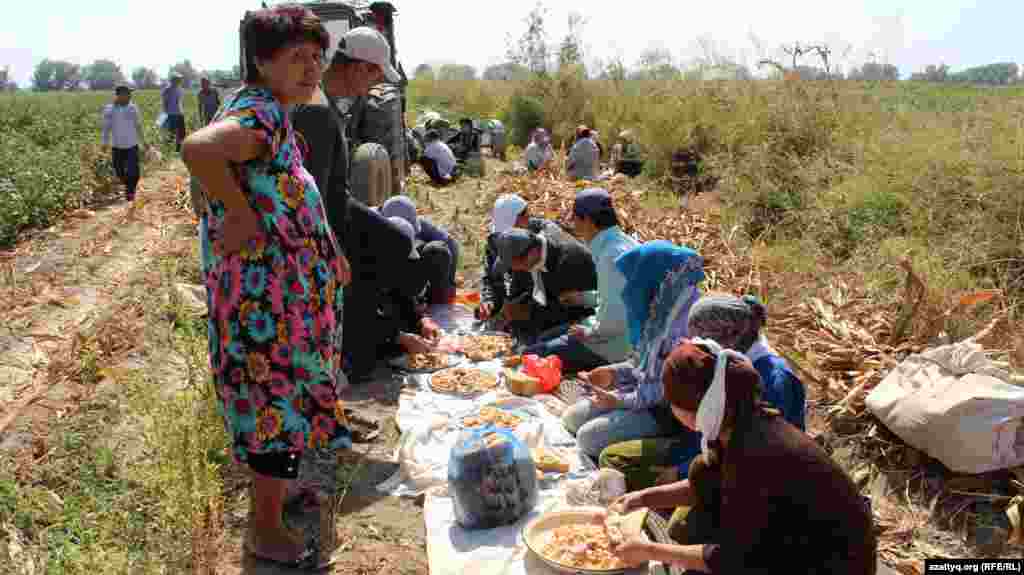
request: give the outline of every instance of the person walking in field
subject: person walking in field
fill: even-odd
[[[219,94],[211,85],[210,79],[204,76],[201,80],[201,87],[197,95],[200,120],[203,126],[207,125],[211,122],[220,106],[221,102]]]
[[[185,119],[182,106],[182,101],[184,93],[181,87],[182,77],[177,74],[173,74],[170,79],[170,83],[161,93],[163,111],[166,115],[166,120],[164,126],[174,138],[176,149],[180,154],[182,143],[185,137]]]
[[[134,200],[140,176],[140,146],[144,145],[143,131],[138,108],[131,102],[132,88],[122,84],[115,88],[114,102],[104,107],[102,115],[102,144],[110,149],[113,167],[117,176],[125,186],[126,199],[130,202]]]

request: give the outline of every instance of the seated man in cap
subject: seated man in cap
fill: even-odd
[[[456,157],[449,146],[441,140],[439,132],[435,130],[428,130],[425,136],[425,144],[420,163],[435,184],[443,186],[452,183],[458,176],[458,169]]]
[[[599,166],[598,147],[591,138],[591,130],[582,125],[577,134],[577,139],[570,150],[566,166],[567,174],[570,180],[595,180]]]
[[[495,272],[495,263],[498,258],[496,241],[498,236],[505,231],[514,227],[525,229],[538,234],[542,233],[549,237],[566,235],[560,226],[553,221],[530,216],[528,203],[516,194],[504,194],[496,200],[492,213],[491,227],[486,241],[481,282],[481,303],[477,311],[477,319],[488,320],[495,316],[499,316],[499,323],[504,323],[500,318],[500,313],[505,302],[521,299],[522,294],[532,291],[531,276],[526,272]]]
[[[412,199],[404,195],[399,195],[388,199],[379,210],[384,217],[399,217],[409,223],[414,231],[415,246],[421,258],[420,270],[426,274],[426,280],[429,284],[427,300],[430,304],[443,304],[453,301],[456,293],[455,278],[459,255],[459,244],[449,233],[426,218],[418,216],[415,204]]]
[[[601,366],[624,361],[632,349],[627,336],[626,313],[622,295],[626,277],[615,267],[615,259],[639,243],[620,229],[610,195],[602,188],[590,188],[577,193],[574,205],[574,221],[576,234],[587,242],[596,263],[598,286],[597,292],[564,292],[560,298],[563,303],[597,307],[597,314],[572,327],[567,334],[538,342],[524,351],[542,356],[559,355],[565,372],[588,371]]]
[[[451,146],[455,156],[459,161],[464,162],[468,159],[471,153],[480,149],[480,130],[474,127],[473,120],[469,118],[462,118],[460,121],[460,130],[450,141]]]
[[[502,273],[507,270],[528,273],[533,287],[515,301],[504,303],[502,315],[510,330],[522,340],[528,341],[553,337],[555,332],[565,333],[571,324],[593,314],[594,308],[581,301],[567,299],[563,301],[563,296],[570,293],[597,290],[597,276],[594,262],[590,252],[585,246],[567,234],[536,233],[522,228],[510,228],[496,238],[498,259],[495,263],[495,273]]]
[[[389,359],[407,353],[425,353],[433,350],[434,344],[440,333],[437,325],[425,313],[425,293],[428,286],[423,274],[414,272],[408,276],[407,281],[397,288],[387,288],[380,291],[376,307],[376,320],[361,328],[359,336],[372,340],[376,349],[376,359]],[[401,217],[395,216],[387,219],[394,225],[399,228],[406,237],[412,240],[414,233],[412,226]],[[410,267],[417,271],[422,262],[419,252],[414,248],[409,253]]]

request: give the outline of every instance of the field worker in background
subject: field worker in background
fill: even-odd
[[[218,91],[211,86],[210,78],[204,77],[201,80],[201,87],[197,95],[200,120],[203,126],[208,125],[212,120],[220,106],[221,101]]]
[[[172,74],[169,85],[163,89],[161,95],[163,112],[166,114],[165,127],[173,137],[175,142],[176,150],[180,153],[182,143],[185,137],[185,119],[182,106],[182,102],[184,93],[181,87],[182,77],[177,74]]]
[[[602,188],[590,188],[577,193],[573,208],[576,235],[588,243],[597,267],[598,290],[591,292],[566,292],[560,297],[563,303],[597,308],[597,314],[572,327],[567,334],[539,342],[527,348],[524,353],[542,356],[559,355],[565,372],[588,371],[601,366],[626,360],[631,348],[626,332],[626,313],[622,295],[626,282],[625,276],[615,267],[615,259],[639,244],[621,230],[609,193]]]
[[[103,107],[102,144],[110,148],[113,167],[116,174],[126,187],[126,198],[129,202],[134,200],[136,190],[140,177],[140,146],[144,145],[144,138],[139,112],[135,104],[131,103],[132,88],[122,84],[115,88],[114,102]]]
[[[496,238],[498,259],[495,263],[495,272],[499,274],[509,270],[529,273],[532,287],[518,302],[505,302],[502,315],[510,330],[526,343],[552,338],[567,332],[571,324],[578,322],[593,314],[594,308],[584,302],[562,299],[568,293],[593,291],[597,289],[597,274],[591,252],[577,240],[567,234],[550,235],[519,228],[510,228]]]
[[[466,161],[473,150],[478,150],[480,146],[480,132],[474,127],[472,119],[463,117],[460,121],[460,129],[454,140],[454,154],[458,160]]]
[[[566,234],[557,223],[546,219],[530,216],[528,203],[516,194],[505,194],[497,199],[492,211],[492,220],[484,254],[481,284],[481,303],[477,310],[477,318],[485,321],[500,313],[505,302],[519,300],[521,295],[532,290],[530,274],[525,272],[495,272],[495,263],[498,259],[497,239],[503,232],[514,227],[528,230],[536,234],[543,233],[549,237]]]
[[[529,171],[533,172],[542,169],[547,166],[554,156],[554,152],[551,145],[550,136],[544,128],[537,128],[534,132],[530,142],[525,151],[526,164]]]
[[[621,152],[615,160],[615,169],[617,173],[621,173],[627,176],[632,177],[638,176],[642,171],[644,162],[642,157],[640,148],[630,130],[625,130],[618,135],[622,143],[616,144]]]
[[[594,143],[598,153],[598,165],[600,165],[600,161],[604,158],[604,149],[600,141],[600,135],[597,129],[591,129],[591,138]]]
[[[425,139],[426,143],[421,164],[434,183],[442,186],[451,183],[458,177],[457,162],[456,158],[450,147],[441,140],[439,132],[435,130],[428,130]]]
[[[577,133],[579,137],[570,150],[566,168],[570,180],[592,180],[596,179],[599,160],[597,146],[591,138],[591,130],[582,125]]]
[[[412,199],[404,195],[389,198],[380,209],[380,214],[387,218],[399,217],[411,225],[414,232],[414,241],[421,260],[421,268],[429,284],[427,302],[431,304],[444,304],[453,302],[456,294],[455,275],[459,258],[459,245],[452,235],[426,218],[418,216],[416,206]]]

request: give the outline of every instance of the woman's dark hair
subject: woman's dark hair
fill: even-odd
[[[711,386],[715,372],[716,356],[703,347],[686,340],[673,350],[665,362],[662,380],[665,398],[671,405],[693,412],[698,411],[701,399]],[[726,405],[722,428],[731,430],[735,448],[740,449],[746,433],[751,427],[754,415],[760,412],[768,412],[774,415],[779,413],[775,410],[765,408],[760,399],[761,381],[759,374],[748,361],[729,357],[727,361],[725,377]],[[719,446],[716,439],[712,444],[712,451],[707,457],[707,463],[714,466],[720,461]]]
[[[593,223],[600,231],[611,227],[619,226],[619,222],[614,208],[608,208],[606,209],[601,209],[589,214],[589,216]]]
[[[246,68],[245,82],[256,82],[261,80],[259,73],[254,64],[256,60],[267,60],[272,58],[276,52],[288,45],[305,42],[314,42],[325,52],[329,46],[329,34],[319,18],[308,9],[300,5],[288,4],[260,10],[248,14],[242,28],[245,40]]]

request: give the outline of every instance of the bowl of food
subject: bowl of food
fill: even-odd
[[[643,526],[646,516],[646,510],[624,516],[619,516],[603,521],[606,512],[599,508],[577,508],[568,510],[548,512],[526,524],[522,533],[524,542],[529,550],[551,568],[565,574],[607,575],[624,573],[642,567],[646,564],[629,565],[612,552],[613,539],[622,540],[635,534],[644,537]]]

